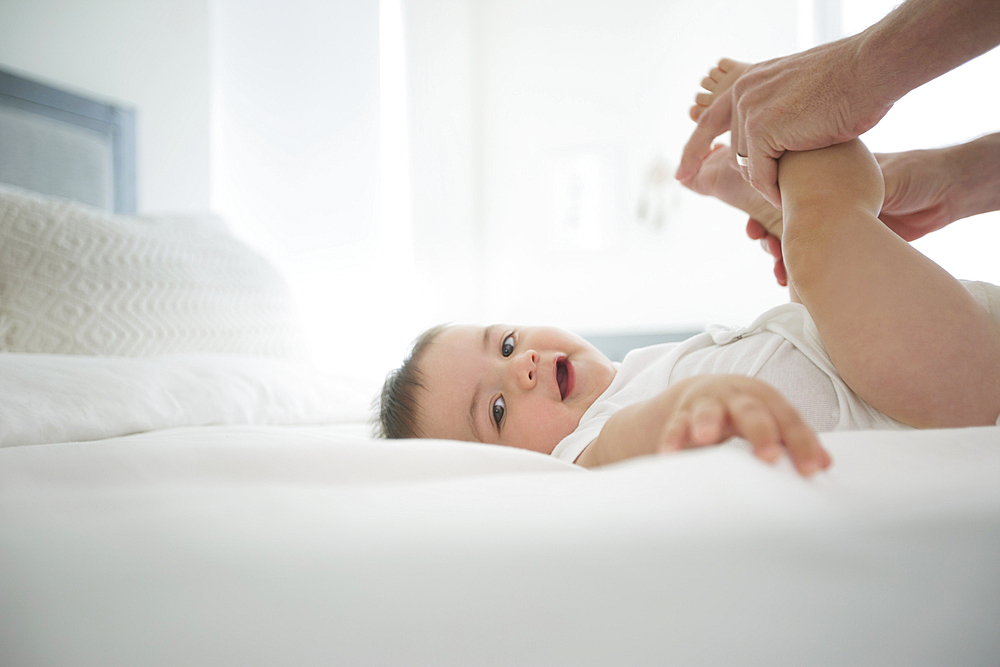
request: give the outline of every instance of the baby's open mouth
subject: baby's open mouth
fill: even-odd
[[[568,361],[566,357],[559,357],[556,361],[556,379],[562,400],[565,400],[571,389],[571,383],[570,370],[568,366]]]

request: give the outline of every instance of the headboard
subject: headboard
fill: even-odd
[[[627,353],[634,349],[664,343],[674,343],[683,341],[701,332],[696,328],[665,331],[630,332],[619,334],[607,333],[593,334],[585,333],[581,335],[610,359],[618,362],[622,361]]]
[[[65,197],[115,213],[131,214],[136,212],[135,147],[135,111],[90,99],[0,70],[0,183],[13,185],[44,194]]]

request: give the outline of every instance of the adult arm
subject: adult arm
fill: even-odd
[[[777,160],[786,150],[805,151],[847,141],[872,128],[902,95],[1000,44],[1000,2],[993,0],[908,0],[875,24],[859,34],[803,52],[752,66],[733,86],[731,95],[721,95],[702,115],[683,152],[678,179],[694,173],[711,148],[714,138],[731,128],[733,153],[748,156],[750,166],[741,168],[745,177],[773,206],[782,207],[777,184]]]

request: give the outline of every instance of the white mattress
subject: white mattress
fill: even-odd
[[[0,448],[0,664],[9,665],[536,665],[676,664],[681,665],[998,665],[1000,646],[1000,427],[933,431],[836,433],[821,436],[836,461],[829,472],[805,481],[784,461],[773,467],[759,462],[739,443],[587,471],[533,452],[451,441],[370,441],[364,425],[335,410],[326,416],[339,424],[309,423],[321,406],[267,416],[267,401],[213,424],[203,398],[197,421],[120,437]],[[294,386],[315,397],[323,394],[290,371],[286,400],[295,403]],[[103,414],[105,433],[123,428]],[[71,440],[75,426],[63,424],[60,437]],[[87,400],[78,392],[78,414],[85,414]]]

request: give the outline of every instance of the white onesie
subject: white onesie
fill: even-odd
[[[632,350],[617,367],[617,372],[609,387],[584,414],[576,430],[557,445],[551,455],[573,462],[598,435],[610,416],[626,406],[654,397],[672,384],[695,375],[728,373],[757,378],[773,386],[797,408],[807,423],[818,432],[859,429],[906,429],[910,427],[887,416],[866,403],[845,384],[834,367],[806,308],[799,304],[786,304],[767,311],[748,327],[740,328],[709,327],[707,331],[681,343],[670,343]],[[1000,288],[984,283],[963,283],[971,293],[1000,321]]]

